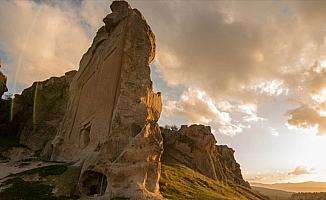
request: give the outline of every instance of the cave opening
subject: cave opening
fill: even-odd
[[[85,195],[92,197],[96,197],[104,195],[105,192],[107,187],[107,178],[104,174],[92,171],[86,171],[83,176],[82,181],[82,193]]]

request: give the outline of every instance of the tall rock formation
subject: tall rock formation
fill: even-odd
[[[51,155],[51,159],[57,161],[70,161],[75,162],[82,167],[79,183],[81,198],[97,197],[99,199],[121,198],[140,199],[160,199],[159,186],[160,169],[161,165],[160,160],[163,149],[163,142],[158,123],[162,107],[160,94],[153,93],[149,64],[154,59],[155,53],[155,38],[153,33],[140,12],[136,9],[132,9],[126,1],[114,1],[110,7],[112,12],[103,19],[105,25],[99,29],[90,48],[81,59],[79,69],[70,86],[70,98],[68,102],[67,110],[57,135],[50,145],[44,150],[44,155]]]
[[[244,180],[242,176],[240,166],[236,161],[234,157],[234,150],[224,145],[216,145],[216,141],[209,126],[199,125],[194,125],[188,126],[184,125],[178,130],[162,129],[162,134],[164,138],[164,149],[163,162],[174,162],[182,164],[211,178],[225,183],[229,183],[239,185],[250,188],[249,183]]]

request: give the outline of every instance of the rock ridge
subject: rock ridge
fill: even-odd
[[[189,126],[183,124],[179,130],[175,130],[160,128],[164,139],[164,149],[163,159],[168,162],[173,162],[180,163],[205,175],[210,178],[226,183],[230,183],[250,188],[249,183],[243,179],[241,172],[240,166],[236,161],[234,157],[234,150],[224,145],[216,145],[217,143],[214,136],[211,132],[211,128],[208,126],[194,124]]]

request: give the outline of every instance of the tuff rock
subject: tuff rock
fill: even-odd
[[[46,148],[43,155],[48,156],[54,161],[74,162],[82,168],[79,183],[79,190],[82,199],[107,199],[118,198],[141,199],[161,199],[159,191],[159,181],[161,164],[160,160],[163,149],[163,141],[157,122],[160,116],[162,106],[160,94],[153,93],[149,64],[154,59],[155,53],[155,38],[153,33],[140,12],[136,9],[132,9],[126,1],[114,1],[111,6],[112,13],[105,17],[103,21],[106,25],[99,29],[90,48],[81,59],[79,69],[70,86],[70,97],[68,103],[67,110],[57,135],[51,143]]]
[[[0,71],[0,98],[2,97],[4,93],[8,91],[6,84],[7,80],[6,76]],[[1,64],[0,67],[1,69]]]
[[[45,81],[36,82],[30,87],[26,89],[20,94],[16,94],[14,99],[4,100],[2,101],[1,110],[3,114],[0,120],[0,136],[8,138],[17,138],[21,144],[34,151],[39,151],[43,149],[46,143],[53,139],[56,134],[57,129],[64,115],[68,98],[68,89],[71,81],[76,72],[76,71],[66,72],[65,76],[59,77],[53,77]]]
[[[209,126],[199,125],[194,125],[188,126],[184,125],[178,130],[173,130],[161,128],[162,133],[164,140],[164,153],[163,158],[167,158],[175,162],[183,164],[190,168],[199,172],[213,179],[226,183],[232,183],[237,185],[241,185],[250,189],[249,183],[244,180],[242,176],[240,166],[236,161],[234,157],[234,150],[224,145],[216,145],[217,142],[214,137]]]

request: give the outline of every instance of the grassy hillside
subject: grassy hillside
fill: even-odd
[[[272,189],[260,187],[252,187],[253,189],[254,190],[264,195],[269,197],[272,200],[289,200],[291,197],[293,193],[291,192],[290,192],[279,190]]]
[[[178,164],[166,163],[162,163],[162,171],[160,183],[161,192],[164,197],[168,199],[177,200],[188,199],[186,200],[194,199],[217,200],[215,199],[228,200],[249,200],[264,199],[263,197],[246,188],[240,186],[230,185],[226,185],[209,178],[183,165]]]

